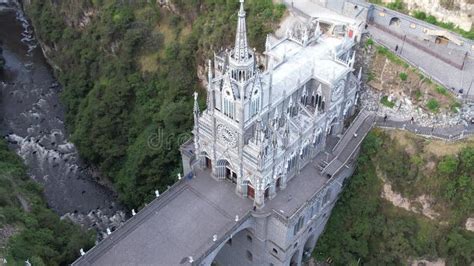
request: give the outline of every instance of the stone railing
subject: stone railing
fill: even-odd
[[[234,225],[215,241],[211,238],[209,238],[209,242],[213,242],[212,246],[208,248],[207,247],[203,247],[194,254],[201,254],[200,256],[196,258],[196,260],[192,262],[192,265],[200,265],[203,260],[204,260],[222,244],[226,242],[229,239],[236,233],[237,233],[243,229],[243,228],[241,228],[244,223],[248,222],[248,220],[251,216],[251,212],[249,211],[242,217],[237,221],[236,221]],[[245,228],[246,226],[243,227]]]
[[[395,129],[405,130],[424,137],[441,139],[447,141],[454,141],[467,138],[474,135],[474,125],[462,126],[456,126],[444,128],[430,127],[426,127],[418,125],[409,121],[397,121],[385,120],[381,117],[378,117],[375,125],[380,128]]]
[[[127,236],[129,232],[133,231],[137,226],[141,224],[158,210],[164,206],[178,195],[180,191],[186,188],[185,179],[181,179],[176,182],[152,201],[149,203],[136,214],[126,221],[123,225],[119,227],[106,238],[101,241],[100,244],[93,247],[71,264],[74,265],[88,265],[93,264],[94,260],[100,255],[104,253],[112,247],[117,242]]]

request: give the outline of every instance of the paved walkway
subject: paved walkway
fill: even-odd
[[[362,110],[356,117],[332,151],[332,159],[328,164],[322,171],[322,173],[327,175],[332,176],[336,175],[351,159],[360,146],[366,135],[367,135],[374,125],[374,119],[375,117],[373,113],[365,110]]]
[[[196,178],[183,178],[162,194],[101,242],[73,263],[73,265],[190,265],[188,257],[192,257],[196,260],[206,256],[209,250],[213,250],[216,243],[213,239],[214,234],[220,240],[239,226],[241,221],[235,221],[236,214],[243,220],[252,208],[253,204],[252,200],[240,198],[235,192],[235,185],[230,182],[216,182],[210,175],[209,171],[196,171]]]
[[[447,140],[458,140],[474,136],[474,125],[472,124],[465,126],[460,125],[456,126],[442,128],[440,127],[424,127],[410,121],[398,121],[386,120],[382,117],[377,117],[375,124],[377,127],[384,128],[399,129],[409,131],[413,133],[427,137],[437,138]]]

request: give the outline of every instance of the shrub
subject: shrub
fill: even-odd
[[[455,32],[459,34],[468,39],[474,40],[474,29],[473,27],[470,31],[466,31],[456,26],[452,23],[449,22],[447,23],[437,21],[437,20],[434,16],[428,15],[424,12],[420,11],[414,11],[413,13],[413,17],[427,22],[438,26]]]
[[[399,74],[399,76],[402,81],[406,81],[408,77],[408,75],[406,73],[402,72]]]
[[[428,101],[426,105],[427,108],[433,112],[437,112],[439,109],[439,102],[435,99],[432,99],[428,100]]]
[[[366,45],[367,46],[372,46],[374,43],[373,39],[369,38],[368,40],[367,38]]]
[[[454,173],[457,169],[459,161],[453,156],[446,156],[439,162],[438,167],[439,173],[446,176],[446,175],[450,175]]]
[[[414,11],[413,16],[418,19],[423,20],[423,21],[427,19],[426,18],[427,16],[425,12],[421,11]]]
[[[404,9],[404,2],[403,4],[402,0],[396,0],[395,2],[389,3],[387,5],[388,8],[399,11],[403,11]]]
[[[420,100],[423,95],[421,91],[421,89],[420,91],[419,89],[415,91],[415,98],[418,102]]]
[[[426,22],[436,25],[437,24],[437,20],[434,16],[430,15],[426,18]]]
[[[380,102],[385,106],[390,107],[388,108],[393,108],[395,105],[395,103],[389,100],[388,97],[389,96],[384,96],[382,97]]]
[[[406,62],[392,52],[387,48],[382,46],[377,46],[377,52],[387,57],[390,61],[394,63],[402,66],[406,68],[410,67],[409,66]]]
[[[368,74],[367,82],[371,81],[375,79],[374,73],[370,72]]]
[[[459,109],[462,106],[461,103],[457,102],[458,101],[453,101],[450,106],[451,111],[455,113],[458,113]]]
[[[437,93],[444,95],[448,95],[448,90],[447,92],[446,88],[443,87],[438,85],[435,89]]]

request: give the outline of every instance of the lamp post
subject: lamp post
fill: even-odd
[[[406,33],[403,38],[403,40],[401,48],[399,54],[402,55],[403,50],[406,38]]]
[[[470,85],[466,94],[466,97],[469,98],[469,94],[473,84],[474,80],[474,79],[472,80],[471,81]]]

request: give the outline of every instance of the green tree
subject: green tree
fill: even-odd
[[[453,156],[446,156],[439,162],[438,167],[439,172],[443,175],[447,175],[447,176],[451,175],[457,171],[458,163],[459,165],[458,159]]]

